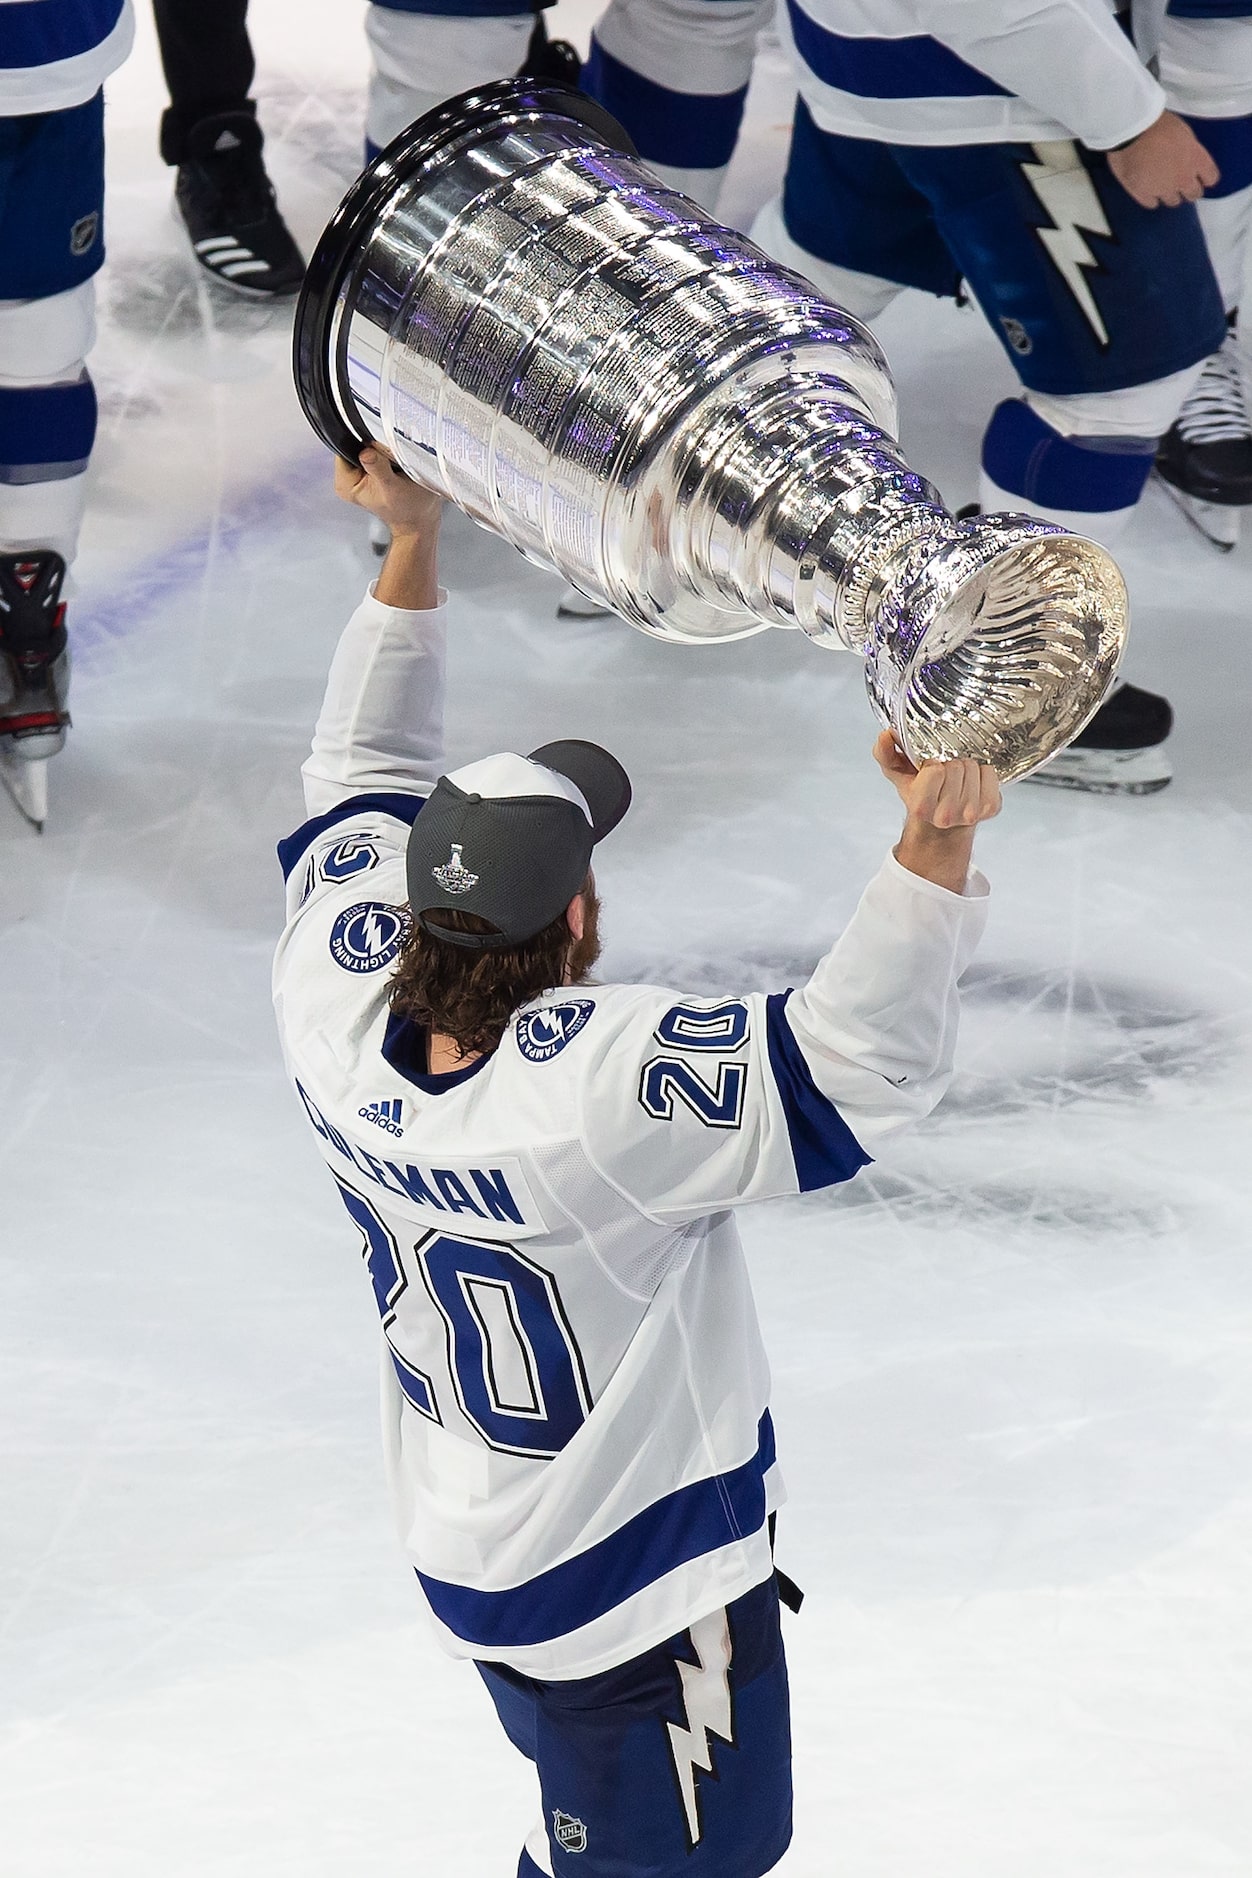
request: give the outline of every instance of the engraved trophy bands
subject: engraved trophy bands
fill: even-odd
[[[891,377],[872,334],[805,282],[651,176],[614,120],[577,91],[518,79],[454,98],[410,127],[356,182],[317,247],[296,317],[296,378],[305,413],[324,440],[349,459],[370,439],[383,443],[405,471],[647,633],[687,643],[738,638],[771,627],[799,628],[817,644],[862,653],[871,701],[911,760],[966,755],[1020,777],[1070,741],[1097,708],[1118,663],[1128,622],[1125,585],[1105,550],[1033,519],[999,515],[958,523],[899,453]]]

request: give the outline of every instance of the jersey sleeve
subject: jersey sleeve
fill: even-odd
[[[957,983],[985,923],[987,885],[977,874],[962,896],[916,877],[890,857],[868,888],[844,934],[801,991],[715,1000],[687,999],[651,987],[624,993],[586,1060],[581,1128],[586,1151],[599,1172],[645,1215],[669,1223],[688,1221],[749,1201],[809,1191],[851,1179],[889,1137],[934,1108],[952,1077],[958,1013]]]
[[[1131,140],[1155,121],[1165,107],[1165,95],[1102,0],[973,0],[914,0],[914,14],[922,28],[980,71],[1065,126],[1087,147],[1101,151]]]
[[[412,611],[380,604],[371,589],[348,622],[334,655],[309,757],[301,768],[308,819],[277,847],[287,885],[289,919],[319,899],[362,880],[371,869],[402,855],[409,828],[443,768],[443,715],[445,674],[446,596],[435,609]]]

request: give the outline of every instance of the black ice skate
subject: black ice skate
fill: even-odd
[[[1236,336],[1232,327],[1218,352],[1210,357],[1176,421],[1159,445],[1155,466],[1159,480],[1193,526],[1212,544],[1227,553],[1238,542],[1241,509],[1252,504],[1252,431],[1244,401]]]
[[[62,749],[70,720],[67,708],[69,663],[64,604],[59,598],[67,567],[61,556],[50,550],[0,554],[0,776],[21,811],[37,829],[42,829],[47,810],[46,760]]]
[[[296,293],[304,275],[304,261],[282,217],[262,159],[263,134],[258,123],[248,112],[228,112],[201,120],[187,135],[184,158],[177,170],[175,203],[190,237],[196,259],[209,275],[239,294],[268,299]]]
[[[1114,689],[1086,728],[1065,748],[1024,781],[1100,794],[1142,795],[1159,791],[1171,781],[1172,770],[1162,748],[1172,728],[1173,711],[1166,699],[1123,682]]]

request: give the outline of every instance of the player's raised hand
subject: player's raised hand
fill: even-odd
[[[376,446],[365,446],[357,465],[337,457],[334,475],[336,495],[380,518],[390,530],[391,542],[373,589],[374,597],[383,604],[405,610],[428,610],[441,604],[437,573],[437,545],[443,504],[442,497],[404,476],[386,451]]]
[[[891,732],[885,729],[876,740],[873,752],[881,770],[896,789],[906,811],[905,829],[894,852],[899,863],[910,871],[950,891],[962,893],[967,878],[976,826],[998,814],[1002,804],[999,778],[994,770],[968,759],[925,763],[919,769],[900,751]]]
[[[1119,183],[1136,202],[1147,209],[1196,201],[1221,179],[1218,166],[1186,122],[1172,111],[1164,111],[1156,121],[1122,148],[1107,151],[1109,166]]]
[[[910,819],[940,830],[968,829],[999,814],[1002,804],[1000,780],[994,769],[969,759],[924,763],[919,770],[900,751],[890,730],[882,731],[876,741],[873,755],[884,775],[893,783]]]
[[[442,507],[442,497],[407,477],[380,446],[363,447],[358,464],[336,457],[334,479],[335,493],[343,500],[363,508],[386,524],[394,538],[414,535],[428,536],[438,530]]]

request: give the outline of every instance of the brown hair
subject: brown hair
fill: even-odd
[[[567,982],[582,982],[599,955],[598,902],[590,876],[582,890],[587,908],[583,939],[575,941],[563,912],[530,941],[501,947],[471,949],[440,940],[413,919],[388,990],[392,1011],[431,1033],[449,1037],[463,1057],[494,1051],[515,1012],[528,1001]],[[443,908],[428,912],[427,919],[453,932],[491,934],[499,930],[477,915]]]

